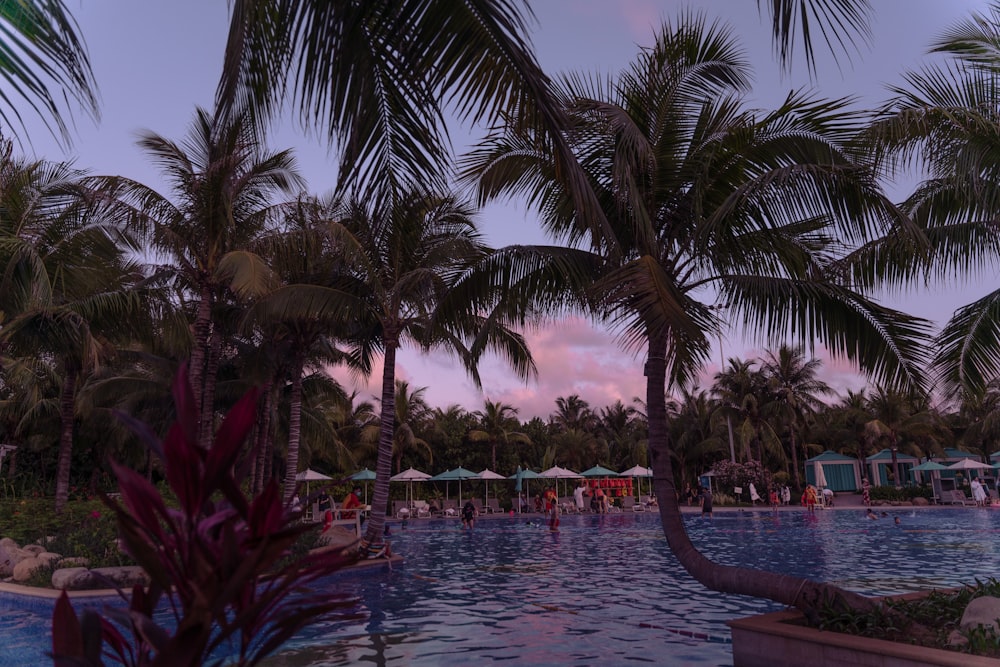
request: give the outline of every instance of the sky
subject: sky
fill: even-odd
[[[569,71],[613,74],[627,67],[642,46],[649,46],[663,19],[675,20],[683,10],[696,10],[730,25],[747,52],[755,73],[755,84],[748,105],[764,108],[778,104],[790,90],[806,87],[826,97],[854,96],[863,105],[883,99],[886,84],[901,82],[900,72],[921,66],[928,43],[946,27],[976,11],[986,11],[988,0],[873,0],[872,42],[834,63],[819,41],[815,45],[821,60],[816,78],[811,80],[800,52],[792,74],[782,73],[775,61],[767,18],[758,14],[756,0],[703,0],[683,3],[672,0],[536,0],[532,5],[538,23],[529,35],[543,69],[552,76]],[[68,2],[90,52],[101,101],[101,118],[97,125],[81,113],[76,115],[73,145],[66,151],[38,124],[30,121],[24,149],[40,158],[73,160],[76,166],[98,174],[121,174],[168,192],[154,165],[136,146],[137,133],[150,130],[170,139],[184,139],[197,107],[211,108],[227,31],[228,3],[223,0],[165,0],[148,2]],[[478,390],[451,357],[405,349],[397,356],[397,376],[413,388],[426,387],[424,397],[432,407],[461,406],[469,410],[482,410],[484,400],[501,401],[517,408],[521,419],[552,414],[557,397],[577,394],[597,409],[620,400],[627,405],[644,394],[643,359],[621,351],[612,334],[574,316],[526,333],[538,367],[538,376],[525,384],[495,359],[486,359],[480,368],[485,386]],[[282,123],[267,142],[272,149],[294,148],[311,192],[325,193],[333,186],[336,160],[321,141],[302,134],[291,121]],[[957,307],[985,293],[990,286],[969,284],[936,286],[885,296],[883,302],[942,324]],[[517,202],[496,202],[482,210],[479,222],[491,245],[546,242],[531,213]],[[755,358],[763,352],[735,332],[721,341],[704,373],[707,388],[723,357]],[[821,348],[813,353],[824,360],[824,379],[838,391],[863,387],[865,381],[844,361],[829,358]],[[382,367],[378,365],[369,385],[357,385],[345,374],[337,377],[366,400],[378,394]],[[468,139],[476,131],[455,129],[454,136]]]

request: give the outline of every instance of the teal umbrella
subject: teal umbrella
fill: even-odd
[[[376,479],[376,473],[366,468],[351,475],[348,479],[355,481],[372,481]],[[368,506],[368,487],[366,483],[364,486],[364,496],[365,494],[364,504]]]
[[[461,482],[467,479],[478,479],[479,475],[476,473],[460,466],[460,467],[440,473],[429,479],[429,481],[450,481],[457,480],[459,483],[459,503],[461,504],[462,497]]]
[[[598,465],[580,473],[584,477],[619,477],[618,473],[607,468]]]
[[[527,480],[539,478],[542,476],[538,473],[529,469],[522,469],[519,465],[516,472],[507,479],[516,479],[515,490],[519,495],[523,488],[526,495],[528,493]]]

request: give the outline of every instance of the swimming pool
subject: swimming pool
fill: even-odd
[[[545,665],[587,664],[732,665],[727,620],[777,609],[777,605],[761,600],[709,592],[683,572],[667,548],[655,513],[564,517],[558,534],[528,523],[528,517],[481,520],[473,531],[462,531],[455,520],[420,520],[394,526],[393,550],[406,555],[407,563],[390,570],[333,576],[323,583],[355,598],[356,620],[331,620],[310,627],[266,663],[274,667],[359,664],[423,666],[453,666],[486,663]],[[996,576],[1000,543],[1000,510],[958,509],[903,510],[899,527],[889,520],[870,521],[860,511],[798,512],[717,512],[714,519],[686,516],[691,538],[707,556],[720,563],[745,565],[833,581],[866,594],[881,595],[956,585]],[[47,628],[49,614],[15,607],[0,614],[0,665],[33,665],[41,663],[49,640],[39,638],[40,619]]]

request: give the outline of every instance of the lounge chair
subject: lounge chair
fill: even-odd
[[[502,513],[502,509],[497,498],[489,498],[487,501],[486,510],[490,513]]]
[[[415,511],[415,515],[419,518],[431,518],[431,513],[430,506],[426,500],[413,500],[413,510]]]
[[[477,514],[481,516],[486,514],[486,511],[484,507],[482,502],[477,498],[470,499],[477,512]]]
[[[457,517],[459,514],[459,510],[457,500],[447,499],[442,501],[442,506],[441,515],[444,517]]]
[[[393,516],[399,519],[409,518],[412,514],[407,501],[394,500],[393,503]]]
[[[957,504],[962,505],[975,506],[976,502],[971,498],[965,495],[964,491],[956,489],[949,491],[944,491],[942,501],[945,504]]]

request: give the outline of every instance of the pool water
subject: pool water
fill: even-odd
[[[710,592],[687,575],[668,551],[656,513],[564,516],[559,533],[549,532],[538,515],[480,520],[473,531],[463,531],[456,520],[420,520],[394,525],[393,550],[406,556],[405,566],[332,576],[322,583],[355,599],[350,619],[332,619],[309,627],[265,663],[270,666],[347,665],[465,666],[480,663],[520,665],[732,665],[732,652],[726,620],[778,609],[774,602]],[[951,586],[997,576],[1000,544],[1000,511],[958,508],[896,512],[903,522],[897,527],[890,518],[872,522],[859,511],[799,512],[717,512],[713,519],[692,515],[685,517],[693,543],[716,562],[790,573],[833,582],[865,594],[880,595]],[[39,629],[48,627],[51,610],[20,608],[15,600],[0,597],[0,664],[8,666],[42,664],[49,641]]]

